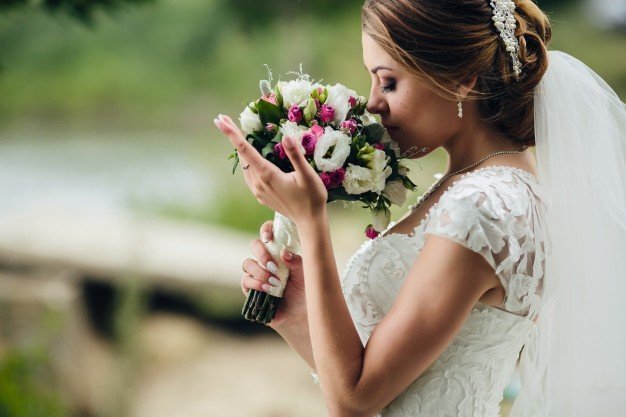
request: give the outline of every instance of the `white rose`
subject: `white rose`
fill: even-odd
[[[295,122],[287,121],[280,127],[280,131],[283,135],[283,137],[290,137],[294,139],[299,146],[302,153],[305,154],[306,152],[302,144],[302,138],[304,134],[307,130],[306,127],[299,125]]]
[[[356,195],[371,191],[373,186],[373,177],[371,169],[352,164],[348,164],[342,184],[347,193]]]
[[[335,84],[335,86],[328,86],[328,96],[324,104],[332,106],[334,110],[334,122],[338,124],[345,120],[350,107],[349,98],[352,97],[358,98],[357,93],[340,84]]]
[[[326,172],[334,171],[342,167],[350,153],[351,138],[341,131],[335,131],[332,127],[327,126],[323,135],[318,139],[314,153],[314,160],[316,165],[319,170]],[[329,158],[324,158],[329,149],[334,145],[334,149]]]
[[[379,209],[377,208],[372,211],[372,226],[376,231],[381,232],[385,230],[388,226],[390,222],[391,212],[385,207]]]
[[[316,84],[314,85],[305,79],[299,79],[286,82],[280,82],[279,86],[283,99],[283,105],[285,109],[289,109],[294,104],[299,104],[311,97],[312,91],[320,85]]]
[[[401,180],[389,181],[382,192],[383,196],[387,198],[394,204],[401,206],[406,202],[407,190],[404,186]]]
[[[240,115],[239,119],[241,128],[243,132],[247,134],[251,134],[255,131],[259,131],[263,129],[263,127],[259,115],[254,113],[248,105]],[[254,105],[254,103],[250,103],[250,105]]]

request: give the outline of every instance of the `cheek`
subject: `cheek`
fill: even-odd
[[[405,97],[399,100],[397,111],[398,111],[399,121],[408,135],[408,139],[412,138],[413,142],[422,143],[428,143],[435,142],[449,135],[456,124],[452,116],[456,115],[456,108],[453,103],[445,100],[434,93],[424,94],[418,97]]]

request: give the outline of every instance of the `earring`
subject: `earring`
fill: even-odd
[[[463,113],[462,104],[460,96],[460,94],[457,94],[458,98],[458,117],[461,118],[463,117]]]

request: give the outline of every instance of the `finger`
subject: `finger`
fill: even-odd
[[[282,141],[285,151],[289,159],[294,167],[296,172],[302,174],[309,174],[312,169],[311,165],[307,161],[305,157],[302,153],[299,147],[294,139],[290,137],[285,137]]]
[[[268,243],[273,237],[273,221],[270,220],[263,223],[260,229],[260,233],[261,239],[264,243]]]
[[[223,115],[220,114],[214,121],[217,127],[228,137],[232,144],[237,150],[238,154],[243,166],[251,164],[250,169],[259,168],[264,166],[264,163],[267,163],[251,144],[246,139],[243,133],[235,124],[229,116]]]
[[[269,282],[269,278],[273,276],[271,272],[262,267],[255,260],[251,259],[246,259],[243,264],[244,269],[246,273],[262,283]]]
[[[252,276],[248,274],[244,274],[241,279],[241,285],[242,291],[246,296],[250,289],[253,289],[251,290],[263,291],[262,284],[263,286],[263,282],[257,280],[252,277]]]
[[[259,239],[256,239],[251,242],[251,247],[257,261],[260,266],[268,271],[275,277],[278,272],[278,267],[274,259],[269,252],[265,246]]]

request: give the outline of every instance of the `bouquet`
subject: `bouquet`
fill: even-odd
[[[262,156],[285,172],[294,171],[281,142],[287,136],[295,139],[302,153],[321,178],[328,192],[328,202],[340,200],[365,203],[364,208],[369,208],[372,214],[372,221],[365,229],[365,235],[372,240],[387,227],[390,221],[390,204],[401,206],[405,201],[408,190],[414,191],[416,186],[407,176],[409,170],[403,163],[398,146],[389,136],[384,128],[366,109],[367,99],[341,84],[325,85],[315,82],[300,69],[299,73],[291,72],[296,78],[289,81],[278,81],[273,87],[271,70],[267,80],[260,81],[261,97],[246,106],[239,118],[240,126],[248,141]],[[299,255],[300,247],[296,227],[292,221],[276,212],[273,227],[274,239],[265,245],[276,260],[279,268],[276,274],[282,285],[273,293],[250,290],[242,312],[247,320],[268,324],[274,316],[288,279],[288,268],[281,261],[279,254],[282,247]],[[236,150],[229,158],[235,158],[233,174],[239,162]]]

